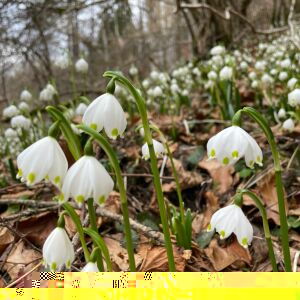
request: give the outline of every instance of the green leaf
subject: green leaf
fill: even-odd
[[[142,224],[156,231],[159,231],[159,223],[160,223],[158,219],[152,214],[148,212],[142,212],[137,215],[137,220]]]
[[[289,227],[296,229],[296,228],[300,227],[300,217],[296,218],[298,217],[292,216],[288,216],[288,223]]]

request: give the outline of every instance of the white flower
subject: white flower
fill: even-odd
[[[42,101],[49,102],[53,100],[54,95],[58,94],[55,88],[52,84],[47,84],[47,86],[40,92],[39,99]]]
[[[251,87],[255,89],[258,87],[258,82],[259,81],[255,80],[251,83]]]
[[[6,118],[11,118],[19,114],[19,112],[18,108],[14,105],[11,105],[3,109],[3,117]]]
[[[153,96],[156,97],[161,97],[163,94],[162,90],[160,86],[156,86],[153,90]]]
[[[21,101],[30,102],[32,99],[32,94],[27,90],[23,90],[20,95],[20,99]]]
[[[216,80],[218,76],[216,72],[214,71],[210,71],[207,75],[208,79],[214,81],[212,80]]]
[[[244,130],[238,126],[230,126],[220,132],[216,135],[209,139],[207,146],[207,151],[209,159],[215,158],[219,161],[224,165],[235,164],[240,158],[245,157],[245,162],[248,167],[253,168],[255,163],[261,166],[262,164],[262,151],[254,139]]]
[[[150,74],[151,79],[155,81],[159,79],[159,73],[157,71],[153,70]]]
[[[154,139],[153,140],[153,144],[154,150],[156,157],[162,157],[164,155],[165,151],[163,144],[159,142]],[[150,156],[148,145],[146,142],[142,147],[142,158],[146,160],[147,160],[151,157]]]
[[[55,65],[59,68],[62,69],[66,69],[69,65],[69,60],[67,56],[62,56],[58,57],[55,61]]]
[[[224,46],[219,45],[214,47],[210,50],[210,54],[214,56],[215,55],[220,55],[224,54],[226,50]]]
[[[87,105],[84,103],[80,103],[76,109],[76,115],[83,115],[85,112],[87,108]]]
[[[295,107],[300,106],[300,89],[296,89],[294,90],[288,94],[288,103],[290,106]]]
[[[278,115],[278,118],[282,119],[286,117],[286,112],[284,108],[280,108],[277,115]]]
[[[293,119],[289,118],[290,119],[285,120],[282,126],[283,128],[284,129],[289,131],[293,131],[294,127],[295,127]]]
[[[85,155],[74,163],[67,173],[62,187],[62,191],[61,200],[67,201],[72,196],[78,203],[82,203],[83,201],[93,197],[95,203],[103,204],[108,197],[110,192],[113,190],[114,183],[112,179],[108,173],[102,165],[96,158],[92,156]]]
[[[174,94],[178,93],[180,90],[178,85],[176,84],[178,83],[172,83],[170,87],[171,92]]]
[[[88,67],[89,67],[87,62],[82,58],[78,60],[77,61],[75,64],[75,68],[77,72],[82,73],[87,73],[88,71]]]
[[[266,64],[266,62],[264,61],[257,61],[255,64],[255,68],[261,71],[265,70]]]
[[[11,119],[11,126],[14,128],[21,128],[25,130],[27,130],[29,129],[31,125],[31,121],[27,118],[26,119],[23,115],[19,115],[14,117]]]
[[[247,70],[248,66],[247,62],[243,61],[240,63],[240,68],[243,70]]]
[[[219,55],[215,55],[217,56],[213,56],[211,60],[212,60],[213,64],[215,64],[215,66],[219,67],[223,65],[224,61],[223,63],[223,58]]]
[[[132,65],[129,70],[129,74],[132,76],[136,76],[138,73],[138,68],[137,70],[136,66]]]
[[[105,93],[94,100],[87,108],[83,116],[82,122],[88,126],[98,131],[100,131],[104,128],[107,135],[108,136],[113,139],[116,139],[118,135],[122,136],[125,130],[127,125],[126,116],[120,104],[113,94]]]
[[[255,72],[253,71],[252,70],[249,74],[249,78],[252,80],[256,79],[257,76]]]
[[[200,77],[201,77],[201,71],[196,67],[194,68],[193,68],[192,72],[195,76]]]
[[[271,69],[270,74],[274,76],[277,74],[278,74],[278,70],[276,69]]]
[[[56,271],[58,267],[60,267],[64,265],[68,268],[70,268],[72,263],[75,259],[75,255],[73,246],[64,228],[56,227],[50,234],[47,238],[43,246],[43,257],[44,265],[50,267],[51,271]]]
[[[226,66],[222,68],[219,74],[221,80],[230,80],[232,79],[233,71],[231,67]]]
[[[252,226],[240,207],[234,204],[225,207],[220,209],[213,214],[210,224],[208,227],[208,232],[215,229],[220,235],[221,239],[224,239],[228,237],[233,233],[235,234],[239,242],[242,246],[246,248],[250,245],[253,238],[253,228]]]
[[[298,80],[297,79],[293,77],[294,78],[289,79],[289,81],[287,83],[288,88],[291,90],[294,88]]]
[[[273,83],[274,81],[274,80],[269,74],[266,73],[262,76],[261,80],[265,85],[269,85]]]
[[[99,272],[99,270],[97,266],[97,263],[93,262],[88,262],[85,266],[81,271],[82,272]]]
[[[4,134],[7,139],[13,139],[17,137],[17,133],[14,129],[10,128],[9,128],[5,130]]]
[[[28,104],[26,102],[22,101],[23,102],[20,102],[18,106],[20,110],[25,112],[29,112],[30,109]]]
[[[148,88],[150,85],[150,81],[148,79],[144,79],[142,83],[142,84],[145,89],[149,89]]]
[[[81,134],[81,130],[78,129],[74,123],[71,123],[71,128],[76,135],[80,135]]]
[[[281,72],[280,72],[278,77],[280,81],[285,81],[288,77],[288,76],[287,72],[283,72],[285,71]]]
[[[283,68],[289,68],[291,65],[291,61],[288,57],[287,59],[283,60],[280,62],[280,66]]]
[[[68,167],[68,163],[64,153],[58,143],[53,137],[48,136],[41,139],[33,144],[27,148],[21,153],[17,156],[18,173],[17,178],[21,178],[21,181],[26,181],[26,185],[31,185],[36,183],[44,179],[49,180],[60,187],[67,171]]]

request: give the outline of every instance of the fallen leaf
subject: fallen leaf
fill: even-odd
[[[16,247],[12,250],[7,259],[7,262],[4,264],[3,269],[7,271],[11,279],[11,280],[15,280],[22,269],[24,273],[25,273],[32,269],[33,267],[39,263],[39,259],[43,258],[42,257],[41,253],[33,249],[27,248],[22,240],[20,240],[16,245]]]
[[[206,158],[199,162],[199,167],[208,171],[213,180],[217,185],[216,191],[221,194],[225,193],[233,186],[234,180],[233,176],[234,172],[234,167],[232,166],[224,166],[219,162],[215,159],[207,161],[207,158]]]
[[[236,239],[231,244],[224,248],[219,246],[217,240],[213,239],[210,244],[208,248],[204,249],[206,254],[216,271],[220,271],[230,266],[236,268],[240,268],[246,264],[250,265],[251,261],[251,257],[248,251],[239,244]]]
[[[176,159],[172,159],[174,160],[174,164],[179,177],[179,182],[181,190],[184,190],[196,186],[200,185],[203,180],[202,176],[197,172],[193,171],[193,172],[185,170],[182,164],[182,162]],[[175,191],[176,189],[176,185],[175,181],[173,181],[169,183],[164,183],[162,187],[164,192],[168,192]],[[167,164],[167,168],[168,168],[170,172],[172,172],[171,165],[170,161],[168,160]]]
[[[0,230],[0,254],[2,254],[2,253],[8,245],[14,241],[14,237],[10,230],[9,229],[5,227],[1,227]]]
[[[121,246],[120,242],[118,240],[124,239],[122,235],[120,234],[117,234],[113,235],[115,239],[107,237],[103,238],[107,247],[108,248],[111,259],[113,266],[114,271],[129,271],[129,264],[127,250]],[[134,254],[136,266],[137,267],[141,264],[141,260],[142,260],[139,254]]]

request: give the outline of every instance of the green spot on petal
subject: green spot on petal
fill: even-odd
[[[61,183],[60,182],[60,176],[56,176],[54,179],[54,183],[57,184]]]
[[[239,154],[237,150],[236,150],[232,152],[232,157],[234,158],[238,158]]]
[[[103,195],[99,197],[98,202],[100,205],[104,204],[105,200],[106,200],[104,195]]]
[[[260,163],[262,162],[262,158],[259,156],[257,156],[256,160],[259,164]]]
[[[28,174],[30,175],[27,176],[28,183],[33,183],[35,179],[35,174],[32,172]]]
[[[51,265],[51,269],[52,271],[56,271],[57,267],[57,265],[54,261]]]
[[[17,178],[19,178],[23,176],[23,172],[22,169],[19,169],[17,174]]]
[[[92,130],[97,130],[97,124],[93,123],[91,125],[90,123],[90,128],[94,129]]]
[[[71,267],[71,263],[69,259],[66,263],[66,267],[69,269]]]
[[[224,239],[225,235],[225,231],[224,230],[220,231],[221,240],[222,239]]]
[[[211,231],[212,229],[212,227],[210,223],[207,228],[207,231]]]
[[[80,203],[83,203],[84,201],[84,196],[83,195],[79,195],[75,197],[77,198],[75,200]]]
[[[118,132],[119,133],[117,128],[114,128],[111,132],[112,137],[116,138],[118,136]]]
[[[230,160],[229,159],[228,157],[224,157],[223,159],[223,163],[224,165],[228,165]]]
[[[243,238],[242,241],[242,246],[246,248],[248,247],[248,242],[247,238]]]
[[[65,194],[61,193],[57,196],[58,201],[62,202],[66,199],[64,199],[64,195]]]
[[[212,149],[210,153],[210,157],[215,157],[216,153],[215,149]]]

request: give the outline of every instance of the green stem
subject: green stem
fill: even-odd
[[[285,208],[284,193],[281,172],[281,166],[280,162],[279,153],[277,149],[275,141],[274,136],[269,126],[263,116],[256,110],[252,108],[248,107],[244,107],[243,109],[239,110],[233,118],[234,120],[236,115],[243,113],[245,113],[255,120],[256,122],[261,128],[266,136],[267,139],[270,146],[274,162],[275,178],[278,203],[280,218],[280,229],[282,244],[285,267],[286,271],[290,272],[292,271],[289,245],[288,232],[288,226]]]
[[[90,228],[85,228],[83,229],[84,233],[88,234],[102,251],[106,262],[107,268],[109,272],[112,272],[112,265],[108,249],[103,240],[99,235],[99,234],[92,229]]]
[[[278,270],[275,256],[269,227],[267,216],[265,208],[260,198],[254,193],[246,189],[243,189],[237,192],[241,194],[241,195],[245,194],[249,196],[254,201],[256,205],[259,210],[262,217],[263,223],[264,232],[267,243],[269,254],[269,256],[272,266],[274,272],[278,272]]]
[[[114,151],[108,141],[100,134],[96,131],[82,124],[77,126],[77,127],[85,132],[94,138],[99,143],[102,148],[106,153],[114,169],[120,194],[122,213],[123,213],[124,231],[126,239],[126,243],[128,254],[129,259],[130,271],[136,271],[134,255],[134,250],[133,246],[131,230],[130,225],[128,208],[127,197],[121,171],[117,157]]]
[[[91,228],[96,232],[98,232],[96,215],[94,207],[93,198],[89,198],[87,202],[88,208],[89,217],[90,221]],[[97,263],[99,270],[103,272],[104,271],[104,267],[103,263],[101,250],[99,248],[99,251],[95,254],[97,258]],[[97,245],[94,241],[94,246],[96,247]]]
[[[160,135],[167,152],[167,154],[170,160],[172,171],[175,181],[177,194],[179,202],[180,212],[180,214],[182,223],[183,225],[185,221],[184,214],[184,204],[181,191],[178,174],[175,166],[173,156],[170,150],[170,148],[166,139],[164,135],[156,126],[152,125],[149,126]]]
[[[164,201],[164,198],[160,181],[159,173],[157,165],[157,160],[154,149],[153,144],[147,113],[145,102],[138,90],[134,87],[130,81],[119,72],[108,71],[103,74],[104,77],[113,78],[126,87],[127,87],[130,92],[135,100],[142,119],[143,126],[145,139],[148,145],[150,157],[150,161],[157,198],[160,214],[163,230],[170,272],[176,271],[172,246],[169,229],[166,213],[166,209]]]
[[[68,203],[65,203],[61,206],[63,206],[65,210],[66,210],[73,221],[76,227],[77,231],[78,232],[85,258],[85,261],[88,262],[90,261],[90,256],[85,240],[84,235],[84,231],[79,217],[76,213],[72,206]]]

